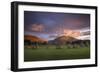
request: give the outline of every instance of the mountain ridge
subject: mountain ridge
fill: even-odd
[[[24,35],[24,40],[28,40],[32,42],[47,42],[47,41],[40,38],[36,36],[30,35]]]

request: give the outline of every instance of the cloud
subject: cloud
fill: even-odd
[[[88,14],[84,15],[72,15],[74,16],[70,15],[69,19],[67,16],[64,20],[64,24],[65,26],[64,27],[72,29],[78,29],[85,28],[90,26],[90,15],[86,15]]]
[[[90,28],[88,28],[80,30],[81,34],[81,36],[88,35],[90,35]]]
[[[62,35],[67,36],[76,37],[80,36],[80,32],[78,31],[72,30],[64,29]]]
[[[54,34],[56,35],[52,34],[54,35],[50,35],[49,38],[54,38],[58,36],[59,35]]]
[[[44,30],[44,26],[41,24],[32,24],[31,29],[33,32],[42,32]]]

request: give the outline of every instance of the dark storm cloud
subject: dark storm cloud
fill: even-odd
[[[50,34],[59,33],[63,31],[65,29],[77,30],[80,29],[88,27],[90,27],[90,15],[88,14],[82,14],[68,13],[60,13],[46,12],[38,12],[28,11],[24,11],[24,25],[25,33],[28,32],[32,33],[33,34]]]

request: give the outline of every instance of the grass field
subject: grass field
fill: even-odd
[[[69,48],[66,46],[62,46],[62,47],[57,49],[56,46],[52,45],[46,45],[44,46],[43,45],[39,46],[39,47],[35,49],[29,48],[25,48],[24,51],[24,61],[28,62],[29,61],[37,61],[52,60],[62,60],[66,59],[64,60],[75,59],[85,59],[90,58],[90,48],[89,47],[85,47],[81,48],[83,47],[73,48]]]

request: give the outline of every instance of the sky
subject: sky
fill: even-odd
[[[28,11],[24,11],[24,34],[27,35],[32,35],[42,38],[42,39],[51,40],[59,36],[69,36],[78,37],[83,34],[84,35],[82,32],[82,31],[89,30],[90,30],[90,14],[86,14],[72,13],[67,13],[51,12],[44,12]]]

